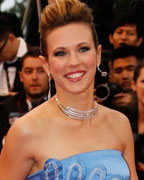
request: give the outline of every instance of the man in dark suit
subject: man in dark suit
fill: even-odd
[[[39,48],[35,48],[33,47],[21,58],[20,65],[21,69],[19,73],[20,79],[23,84],[24,88],[24,91],[17,93],[17,94],[7,98],[0,104],[0,109],[2,109],[2,112],[0,112],[0,136],[2,140],[3,138],[4,133],[8,133],[7,132],[9,128],[17,119],[18,118],[23,115],[29,111],[33,108],[47,100],[48,90],[48,76],[44,69],[43,68],[41,63],[39,59],[40,52]]]
[[[17,17],[15,16],[9,15],[9,16],[5,13],[1,13],[0,16],[0,75],[1,79],[0,84],[0,95],[1,97],[4,96],[6,97],[22,90],[23,88],[22,84],[19,79],[18,73],[19,69],[19,60],[27,51],[27,45],[25,41],[21,36],[22,36],[22,33],[16,33],[19,31],[14,27],[18,25],[15,23],[19,20],[15,18]],[[14,22],[10,22],[13,20],[14,20]],[[20,30],[20,25],[19,28]]]

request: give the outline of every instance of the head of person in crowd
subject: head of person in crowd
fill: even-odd
[[[131,90],[131,82],[133,79],[134,74],[134,70],[137,64],[138,64],[139,58],[138,53],[139,55],[139,48],[135,46],[123,46],[118,48],[113,51],[112,64],[112,78],[113,82],[114,82],[120,85],[120,86],[124,91]]]
[[[138,101],[138,104],[140,104],[144,106],[144,59],[141,60],[143,61],[139,63],[136,67],[134,73],[134,77],[132,83],[132,88],[136,93]]]
[[[48,95],[48,76],[43,67],[39,58],[40,54],[40,49],[37,47],[31,47],[28,52],[26,52],[24,56],[21,58],[20,65],[21,69],[19,73],[20,79],[23,84],[27,99],[31,102],[38,102]]]
[[[6,19],[7,19],[8,23],[10,23],[11,26],[13,30],[14,35],[17,37],[23,37],[23,33],[21,27],[21,22],[19,18],[18,18],[16,14],[8,12],[0,12],[0,17],[2,17]]]
[[[18,31],[18,27],[16,19],[14,17],[10,17],[10,14],[9,16],[5,14],[0,14],[0,62],[5,61],[11,61],[15,58],[19,47],[20,41],[18,37],[19,36],[22,34]],[[16,26],[17,28],[14,27]],[[20,29],[20,26],[19,27]]]
[[[140,46],[143,40],[143,34],[141,26],[140,28],[140,23],[138,23],[138,22],[135,15],[131,13],[127,12],[129,13],[124,13],[119,15],[114,18],[111,24],[110,28],[109,37],[109,41],[113,48],[114,49],[115,49],[121,46],[127,45],[136,46]]]

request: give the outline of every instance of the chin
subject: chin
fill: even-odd
[[[132,90],[131,87],[127,86],[129,87],[123,87],[123,91],[126,92],[128,92]]]
[[[68,90],[70,93],[75,94],[80,94],[85,92],[90,88],[88,87],[78,87],[76,88],[72,88]]]
[[[28,95],[32,98],[36,98],[36,99],[41,97],[42,96],[41,93],[31,93]]]

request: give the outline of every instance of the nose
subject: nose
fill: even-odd
[[[122,75],[123,80],[124,79],[128,79],[129,77],[129,73],[125,70],[123,70]]]
[[[80,63],[80,59],[78,55],[74,52],[74,53],[69,54],[69,58],[68,63],[69,66],[78,66]]]
[[[32,73],[32,79],[37,79],[38,75],[37,77],[37,73],[38,72],[34,71]]]
[[[127,39],[127,35],[126,32],[123,32],[121,35],[121,39],[125,39],[123,40]]]

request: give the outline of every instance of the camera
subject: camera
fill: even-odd
[[[95,93],[96,98],[102,100],[107,100],[108,98],[112,99],[114,96],[114,95],[119,93],[122,92],[122,88],[116,83],[104,83],[106,84],[101,84],[96,86]]]

